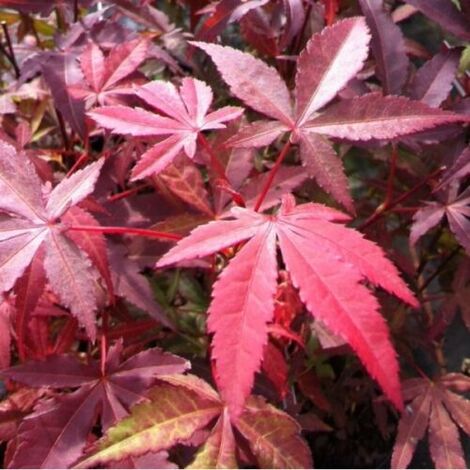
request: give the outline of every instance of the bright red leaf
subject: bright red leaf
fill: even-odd
[[[159,260],[157,267],[166,266],[190,259],[206,256],[245,240],[250,239],[230,262],[215,284],[208,322],[209,331],[214,333],[213,348],[218,384],[233,416],[239,416],[244,402],[251,389],[255,372],[259,370],[263,348],[267,341],[267,323],[272,320],[276,287],[276,259],[275,238],[279,240],[280,250],[294,284],[299,290],[301,298],[311,313],[320,319],[335,333],[344,337],[356,352],[369,372],[379,383],[388,397],[398,408],[402,407],[396,355],[389,339],[386,325],[379,313],[377,300],[360,281],[366,279],[392,293],[411,305],[417,306],[416,299],[399,277],[396,269],[375,244],[366,240],[356,231],[335,223],[348,220],[347,215],[314,203],[296,206],[292,197],[285,197],[277,216],[267,216],[245,209],[233,209],[234,220],[220,220],[197,228]]]

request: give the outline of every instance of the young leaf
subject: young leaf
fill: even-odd
[[[241,410],[245,400],[252,388],[254,373],[260,369],[264,348],[267,342],[267,323],[272,320],[277,274],[275,252],[275,231],[268,228],[253,237],[240,251],[223,272],[214,286],[212,294],[213,298],[209,311],[208,330],[214,334],[212,356],[216,362],[216,377],[222,397],[232,410]]]
[[[89,43],[80,57],[80,65],[86,80],[85,84],[80,83],[69,87],[70,92],[75,96],[85,99],[89,108],[97,103],[101,105],[112,104],[119,95],[134,94],[134,83],[124,80],[130,75],[136,71],[139,66],[148,56],[149,41],[145,38],[139,38],[134,40],[116,45],[111,50],[106,58],[97,44],[93,42]]]
[[[266,342],[267,331],[264,325],[272,317],[275,277],[272,273],[277,253],[272,247],[274,235],[279,239],[282,256],[307,308],[350,343],[370,373],[379,383],[389,398],[398,407],[402,407],[396,356],[389,339],[385,323],[379,314],[377,301],[360,282],[366,278],[416,307],[417,301],[399,277],[396,269],[384,256],[381,250],[371,242],[365,240],[356,232],[331,222],[348,219],[343,213],[315,204],[295,205],[293,198],[284,197],[278,216],[267,216],[245,209],[232,210],[234,220],[212,222],[196,229],[159,260],[157,268],[198,257],[202,257],[247,239],[252,238],[229,264],[215,285],[209,319],[209,329],[214,332],[214,355],[219,387],[233,417],[238,417],[242,411],[242,405],[253,383],[254,372],[258,370],[263,346]],[[252,357],[247,360],[245,345],[249,340],[256,349]],[[249,366],[242,377],[237,373],[243,358]],[[245,317],[243,324],[247,328],[234,330],[238,322]],[[260,310],[264,321],[256,324]],[[224,373],[228,368],[233,371],[232,375]],[[240,282],[246,284],[246,288],[240,289]],[[227,301],[234,307],[227,310]]]
[[[123,106],[107,106],[97,109],[89,114],[98,124],[117,133],[139,136],[170,136],[151,148],[144,154],[132,173],[132,180],[140,179],[160,172],[173,161],[180,151],[184,151],[189,158],[193,158],[195,154],[197,137],[200,132],[207,130],[224,128],[224,122],[237,118],[243,111],[239,108],[227,106],[211,113],[207,113],[213,99],[211,89],[201,81],[190,78],[184,78],[179,91],[170,82],[154,81],[136,90],[137,95],[156,110],[166,115],[166,117],[146,111],[140,108],[135,109]]]

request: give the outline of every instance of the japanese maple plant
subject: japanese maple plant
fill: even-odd
[[[56,0],[0,0],[1,127],[0,132],[0,434],[5,468],[276,468],[425,466],[464,469],[469,462],[470,402],[469,330],[470,326],[470,152],[466,143],[469,107],[470,0],[226,0],[132,1]]]

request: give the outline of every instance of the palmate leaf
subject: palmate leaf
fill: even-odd
[[[392,468],[407,468],[410,463],[418,442],[424,437],[427,429],[430,453],[436,468],[466,468],[464,453],[461,445],[457,426],[461,428],[466,434],[470,434],[470,402],[461,396],[451,391],[456,374],[449,374],[434,382],[426,379],[411,379],[404,382],[403,389],[405,400],[410,402],[403,414],[399,424],[397,436],[393,452],[391,464]],[[470,390],[467,383],[466,391]],[[464,381],[466,376],[461,376]]]
[[[0,292],[9,291],[22,275],[42,246],[45,250],[44,266],[53,290],[59,297],[61,301],[79,320],[86,329],[89,336],[94,340],[96,328],[94,321],[94,313],[97,308],[97,284],[98,274],[95,263],[106,281],[110,282],[109,274],[106,270],[107,260],[106,251],[99,252],[100,244],[86,244],[85,240],[77,244],[64,233],[64,225],[60,218],[67,219],[69,210],[88,196],[93,190],[101,170],[104,160],[97,161],[61,181],[47,196],[43,196],[40,181],[25,153],[16,153],[14,148],[0,141],[1,156],[0,161],[0,210],[12,215],[0,223]],[[74,208],[69,217],[93,218],[83,210]]]
[[[364,18],[356,17],[340,21],[318,33],[313,35],[297,59],[297,71],[294,94],[296,99],[294,112],[290,100],[289,90],[276,70],[253,56],[229,47],[199,42],[191,42],[209,55],[233,94],[251,108],[276,121],[272,122],[261,121],[250,124],[229,140],[230,146],[255,147],[267,145],[285,132],[290,132],[290,139],[295,143],[300,143],[302,159],[312,177],[343,206],[352,211],[353,205],[347,186],[347,180],[340,160],[326,139],[319,147],[308,143],[321,141],[320,135],[351,140],[390,139],[450,122],[464,121],[468,118],[428,107],[424,104],[397,97],[384,97],[377,93],[371,93],[360,97],[338,102],[319,113],[361,69],[368,55],[370,36]],[[387,69],[382,68],[391,81],[395,74],[390,67],[398,65],[395,60],[387,56]]]
[[[416,307],[417,301],[400,278],[396,269],[375,244],[362,238],[358,232],[333,222],[347,221],[348,217],[340,212],[314,203],[296,206],[292,196],[284,198],[279,213],[275,216],[266,216],[247,209],[233,209],[234,220],[221,220],[198,227],[159,260],[157,268],[187,260],[206,256],[245,240],[250,239],[229,263],[215,284],[208,322],[209,330],[214,333],[213,348],[217,383],[234,419],[239,416],[253,383],[255,372],[259,370],[263,347],[267,341],[267,324],[272,318],[274,307],[273,298],[276,286],[275,264],[276,260],[275,237],[279,240],[280,250],[295,285],[300,290],[300,296],[312,314],[322,320],[334,333],[343,337],[354,349],[370,374],[377,380],[387,396],[400,409],[401,397],[396,356],[389,339],[386,325],[379,313],[377,300],[361,282],[365,278]]]
[[[67,467],[80,457],[92,427],[96,422],[98,410],[101,416],[100,421],[104,431],[126,415],[128,408],[138,401],[145,400],[144,392],[155,380],[158,375],[183,372],[190,365],[183,359],[163,352],[157,349],[148,349],[120,363],[122,344],[118,343],[109,350],[105,371],[101,372],[99,363],[95,361],[84,365],[71,356],[53,356],[42,362],[31,362],[2,371],[2,375],[32,387],[46,386],[61,389],[73,387],[80,387],[76,392],[42,402],[32,415],[28,416],[20,426],[18,433],[18,447],[10,465],[15,468],[62,468]],[[34,440],[34,452],[25,451]]]
[[[80,56],[80,65],[86,81],[85,85],[80,83],[69,87],[69,91],[76,97],[85,99],[88,107],[97,103],[101,105],[112,104],[121,95],[134,94],[135,83],[126,80],[140,65],[148,57],[149,41],[146,37],[122,43],[112,49],[106,58],[96,43],[91,41]]]
[[[414,244],[427,232],[439,224],[444,216],[446,216],[451,230],[454,234],[457,240],[470,255],[470,189],[468,188],[456,196],[455,190],[449,190],[447,203],[437,202],[428,203],[414,214],[413,223],[410,234],[410,242]]]
[[[162,172],[175,158],[182,150],[190,158],[194,157],[196,149],[196,142],[199,133],[206,130],[218,129],[226,127],[223,123],[237,118],[242,112],[241,108],[227,106],[210,113],[208,111],[213,99],[212,91],[204,82],[191,78],[184,78],[178,91],[172,83],[161,81],[153,81],[137,89],[136,94],[149,105],[165,116],[153,113],[140,108],[132,108],[124,106],[107,106],[96,109],[89,114],[98,124],[117,133],[138,136],[166,136],[166,138],[149,149],[141,158],[132,173],[132,181]]]
[[[215,424],[206,442],[201,446],[189,468],[237,468],[236,451],[240,437],[234,433],[234,427],[248,444],[260,468],[312,468],[310,450],[300,435],[300,427],[290,416],[266,403],[263,398],[252,396],[248,401],[243,413],[235,423],[231,422],[228,412],[215,391],[203,380],[191,375],[169,375],[160,377],[163,383],[154,387],[148,395],[150,402],[135,405],[132,409],[130,416],[120,422],[108,431],[106,435],[93,446],[88,457],[78,463],[77,468],[86,468],[132,456],[139,456],[147,452],[162,449],[169,449],[178,443],[185,443],[196,431],[206,428],[211,421]]]

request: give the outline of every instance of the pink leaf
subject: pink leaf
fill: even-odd
[[[275,69],[250,55],[232,48],[199,42],[190,42],[195,46],[203,50],[209,55],[216,65],[225,82],[229,85],[232,93],[249,106],[261,113],[279,120],[288,126],[292,124],[292,113],[289,92],[284,82]]]
[[[43,227],[36,227],[30,223],[16,219],[0,222],[0,240],[1,244],[0,257],[0,292],[4,292],[10,290],[13,286],[18,278],[23,274],[41,245],[46,238],[48,230]],[[20,228],[24,225],[24,229]]]
[[[15,148],[0,140],[0,208],[5,211],[17,214],[37,223],[43,222],[46,217],[43,202],[41,198],[41,183],[39,179],[32,163],[28,158],[25,153],[17,153]]]
[[[27,334],[29,321],[33,312],[37,305],[46,285],[46,276],[43,265],[44,255],[44,250],[42,247],[32,259],[31,263],[22,276],[17,282],[15,287],[16,293],[15,305],[16,309],[15,322],[17,340],[20,358],[24,359],[25,355],[25,344],[27,340]]]
[[[390,341],[386,323],[378,312],[379,306],[377,301],[364,286],[360,284],[361,277],[351,265],[340,261],[331,253],[311,247],[305,243],[306,238],[304,234],[299,234],[286,224],[279,232],[279,238],[282,254],[295,286],[299,288],[301,298],[311,313],[322,321],[334,333],[343,337],[357,353],[370,375],[376,379],[392,403],[398,408],[402,409],[402,403],[396,354]]]
[[[397,270],[393,264],[385,257],[383,252],[374,242],[364,239],[360,233],[355,230],[320,220],[310,222],[299,218],[286,216],[285,220],[290,230],[295,230],[299,236],[306,237],[316,246],[321,246],[324,252],[353,265],[360,273],[364,277],[374,284],[379,286],[414,307],[418,307],[418,301],[400,278]]]
[[[458,468],[463,469],[467,468],[464,457],[464,453],[461,445],[457,427],[440,401],[440,397],[437,399],[434,392],[429,422],[429,448],[432,460],[437,468]]]
[[[427,205],[416,212],[413,217],[413,223],[410,234],[410,243],[413,245],[427,232],[439,224],[445,213],[445,209],[442,205],[435,203]]]
[[[147,56],[149,41],[145,38],[139,38],[132,41],[120,44],[112,49],[109,55],[106,59],[106,66],[103,77],[103,89],[107,89],[113,86],[118,82],[123,79],[136,70],[139,65],[144,61]]]
[[[138,136],[148,136],[167,135],[184,131],[185,127],[175,120],[155,114],[140,108],[132,108],[124,106],[105,106],[88,113],[98,124],[117,133]]]
[[[105,281],[110,298],[113,298],[113,285],[109,265],[106,242],[103,234],[92,232],[67,231],[66,236],[72,240],[80,249],[86,253]],[[74,225],[99,226],[99,224],[93,216],[79,207],[73,207],[67,211],[63,218],[64,223]]]
[[[46,207],[49,218],[54,219],[61,217],[69,207],[76,205],[88,196],[94,189],[105,159],[101,159],[76,172],[69,177],[64,178],[52,191],[49,196]]]
[[[348,188],[348,182],[342,163],[331,144],[320,135],[311,133],[299,132],[298,134],[301,158],[309,175],[313,176],[321,187],[335,198],[339,202],[350,211],[354,212],[354,206]]]
[[[97,274],[90,262],[71,241],[55,230],[51,230],[49,234],[45,262],[45,267],[48,278],[64,306],[70,309],[72,313],[86,329],[87,333],[93,342],[96,336],[95,312],[97,308],[96,290],[97,286]]]
[[[157,175],[167,168],[170,163],[178,156],[183,149],[185,143],[184,136],[176,134],[169,137],[156,144],[144,153],[138,163],[136,164],[131,173],[131,181],[135,181],[153,175]]]
[[[263,350],[268,338],[267,324],[271,319],[273,314],[277,272],[276,268],[275,231],[268,225],[264,230],[260,230],[242,249],[223,272],[214,286],[212,295],[213,299],[209,310],[208,329],[215,335],[212,343],[216,369],[216,377],[222,396],[229,408],[231,416],[236,419],[242,411],[244,403],[252,388],[255,372],[259,371],[263,354]]]
[[[247,209],[233,209],[232,213],[238,219],[231,221],[216,221],[197,228],[164,256],[157,265],[159,267],[207,255],[253,237],[234,257],[215,285],[210,312],[209,329],[216,333],[214,347],[219,383],[232,414],[237,415],[253,379],[253,375],[261,359],[259,354],[249,358],[250,369],[242,376],[242,383],[238,380],[231,380],[229,374],[224,375],[227,369],[232,370],[232,377],[238,376],[239,358],[246,355],[245,340],[236,326],[242,320],[234,314],[242,314],[244,325],[258,325],[258,332],[250,331],[256,345],[262,344],[266,319],[274,312],[270,302],[276,283],[265,282],[265,277],[275,270],[267,254],[273,249],[274,230],[278,237],[283,258],[302,299],[311,313],[322,321],[335,333],[346,339],[357,353],[371,375],[375,377],[391,401],[400,409],[402,403],[398,374],[398,365],[385,322],[378,312],[378,302],[361,282],[366,279],[385,288],[412,305],[417,306],[416,299],[400,279],[396,270],[376,245],[365,240],[355,231],[329,222],[333,220],[344,221],[349,218],[338,211],[316,204],[295,205],[295,199],[285,196],[278,216],[264,216]],[[262,237],[267,237],[268,248],[262,246]],[[253,308],[257,311],[257,319],[250,318],[255,314]],[[245,284],[245,288],[236,288],[240,283]],[[227,316],[226,311],[235,312]],[[264,301],[261,307],[259,297]]]
[[[361,97],[342,101],[329,107],[324,113],[305,124],[304,128],[313,132],[351,140],[389,139],[411,133],[428,129],[441,124],[470,120],[468,117],[432,108],[420,102],[409,100],[403,97],[383,97],[378,93],[369,93]]]
[[[196,228],[187,237],[183,239],[157,262],[156,267],[161,267],[166,266],[190,259],[203,257],[231,246],[254,236],[259,231],[263,229],[260,227],[266,223],[265,219],[261,216],[251,216],[250,211],[246,211],[249,215],[249,219],[243,217],[235,220],[225,221],[215,221]]]
[[[451,229],[458,241],[464,248],[469,255],[470,253],[470,199],[466,207],[458,206],[454,204],[448,207],[446,211],[448,221]]]
[[[296,88],[296,107],[297,125],[301,126],[311,117],[313,113],[329,102],[361,69],[368,54],[368,45],[370,38],[364,19],[357,17],[338,22],[312,37],[299,57],[297,63]]]
[[[91,41],[84,50],[80,58],[80,62],[81,68],[87,81],[90,85],[93,91],[98,92],[101,90],[103,84],[105,69],[104,55],[98,45]]]
[[[190,78],[185,78],[178,92],[172,84],[156,81],[143,86],[136,92],[138,96],[160,112],[166,113],[169,117],[160,116],[138,108],[136,109],[120,106],[111,106],[100,108],[93,112],[89,113],[99,124],[118,133],[139,136],[150,136],[165,135],[169,137],[150,148],[142,157],[132,174],[132,180],[140,179],[160,172],[177,156],[180,150],[184,150],[187,156],[192,159],[195,155],[197,138],[200,131],[224,128],[224,122],[237,118],[242,112],[241,108],[231,107],[225,107],[206,115],[212,100],[212,91],[204,82]]]
[[[190,124],[188,112],[176,88],[172,83],[161,80],[155,80],[139,88],[136,94],[142,99],[156,109],[162,112],[168,116],[182,123]]]
[[[229,139],[225,144],[229,146],[246,148],[267,146],[273,142],[278,137],[288,130],[286,126],[276,121],[257,121],[241,128],[239,132]]]

